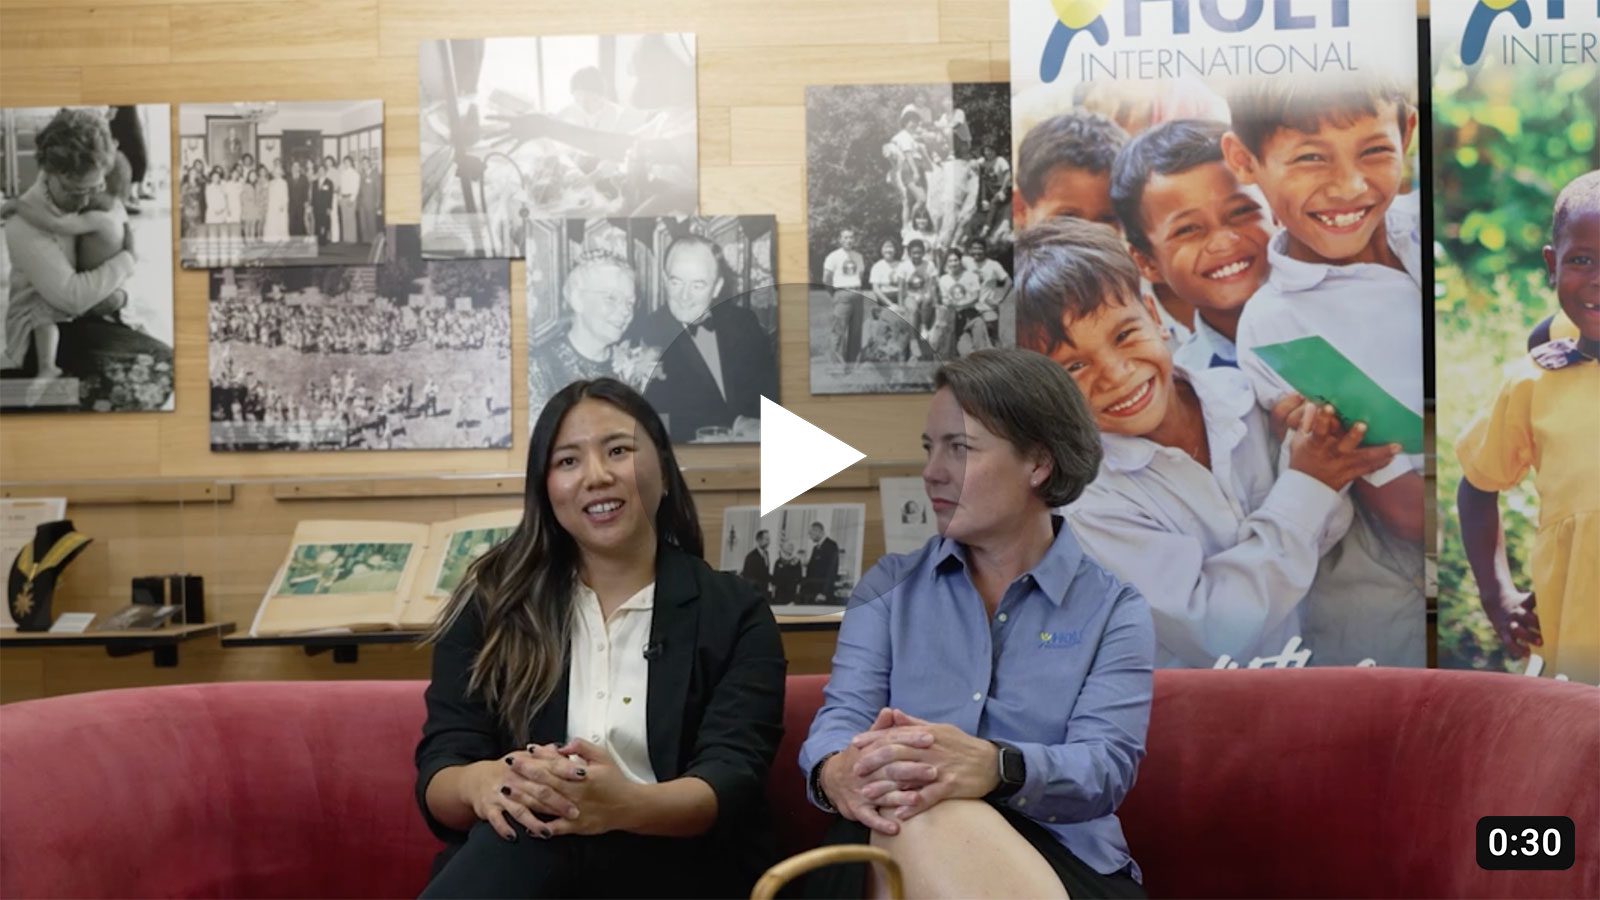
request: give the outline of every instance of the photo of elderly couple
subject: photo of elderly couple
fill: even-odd
[[[772,216],[706,216],[653,218],[529,221],[526,257],[530,418],[535,421],[548,399],[573,380],[613,376],[642,392],[661,414],[675,443],[756,442],[760,436],[760,397],[778,402],[777,290],[774,284],[776,225]]]

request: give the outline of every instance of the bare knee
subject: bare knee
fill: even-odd
[[[940,802],[907,820],[899,822],[900,827],[897,835],[887,835],[874,831],[871,836],[872,845],[882,847],[898,857],[936,843],[944,843],[975,828],[1010,827],[992,806],[979,800],[961,799]]]

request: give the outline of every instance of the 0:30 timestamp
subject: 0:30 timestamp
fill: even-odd
[[[1573,867],[1575,860],[1575,826],[1570,818],[1563,816],[1485,816],[1476,825],[1476,853],[1478,865],[1485,870],[1563,870]]]

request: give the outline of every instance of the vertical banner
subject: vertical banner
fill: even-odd
[[[1600,103],[1600,6],[1591,0],[1433,0],[1432,15],[1437,391],[1439,550],[1438,665],[1512,672],[1600,684],[1600,307],[1600,155],[1595,138]]]
[[[1158,665],[1220,668],[1313,665],[1425,665],[1427,648],[1423,571],[1423,268],[1416,150],[1418,21],[1408,0],[1011,0],[1017,344],[1050,355],[1073,375],[1097,421],[1106,455],[1099,476],[1064,512],[1087,553],[1147,596],[1156,620]]]

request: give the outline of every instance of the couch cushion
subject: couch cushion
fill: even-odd
[[[1281,671],[1165,671],[1157,673],[1148,755],[1121,815],[1153,896],[1600,896],[1600,688],[1500,675],[1392,669],[1313,669]],[[208,683],[81,694],[0,706],[0,896],[345,897],[416,896],[438,847],[414,806],[412,754],[424,714],[421,681]],[[1556,873],[1486,873],[1475,866],[1473,824],[1487,814],[1566,814],[1576,821],[1580,842],[1575,869]],[[806,802],[796,756],[821,697],[823,676],[790,678],[784,740],[769,785],[780,843],[787,852],[815,845],[826,819]]]

